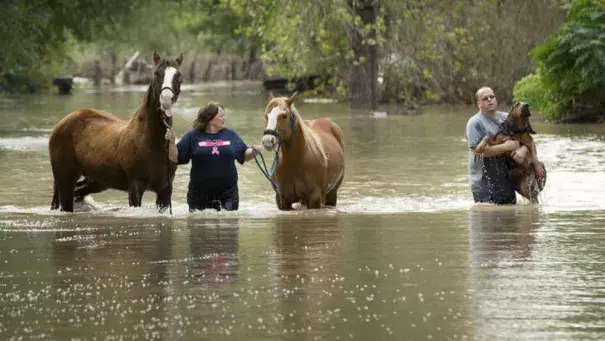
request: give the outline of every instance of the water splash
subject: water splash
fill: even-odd
[[[0,149],[4,150],[23,151],[35,151],[46,150],[48,146],[48,136],[23,136],[25,137],[4,138],[0,138]]]

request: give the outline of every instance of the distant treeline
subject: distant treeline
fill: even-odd
[[[396,102],[408,106],[430,103],[473,103],[476,89],[485,85],[491,86],[501,99],[512,102],[514,85],[523,80],[513,95],[531,98],[552,120],[569,113],[569,101],[591,106],[595,103],[586,103],[602,85],[605,65],[603,29],[603,2],[599,0],[450,0],[357,0],[337,1],[315,0],[302,1],[276,0],[143,0],[126,1],[110,0],[72,1],[2,0],[5,20],[0,23],[0,37],[3,47],[0,57],[0,91],[36,91],[39,86],[50,84],[49,78],[58,74],[75,73],[86,60],[121,61],[137,50],[148,56],[152,50],[174,55],[182,51],[193,55],[208,52],[236,55],[250,63],[261,62],[268,75],[278,74],[289,77],[317,74],[327,75],[329,80],[315,90],[349,102],[352,108],[374,108],[380,103]],[[568,77],[571,70],[583,76]]]

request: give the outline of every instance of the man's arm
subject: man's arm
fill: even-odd
[[[542,178],[545,176],[545,172],[544,168],[538,159],[537,152],[536,144],[532,142],[531,146],[531,150],[533,165],[535,171],[538,178]]]
[[[496,145],[486,145],[482,152],[477,152],[475,147],[471,149],[476,152],[476,154],[480,155],[484,157],[492,157],[501,155],[507,152],[512,152],[520,147],[519,141],[513,140],[508,140],[503,143]]]
[[[491,138],[487,136],[487,132],[483,126],[478,121],[471,119],[467,124],[465,131],[465,134],[468,141],[468,147],[476,154],[485,157],[493,157],[517,149],[520,145],[519,141],[509,140],[502,144],[496,145],[490,145]]]
[[[535,143],[531,143],[531,147],[530,149],[532,157],[533,162],[537,163],[539,162],[537,154],[537,149]]]

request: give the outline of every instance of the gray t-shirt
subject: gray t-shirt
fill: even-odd
[[[465,131],[465,136],[468,142],[468,162],[469,180],[474,197],[476,202],[487,202],[499,204],[512,204],[516,203],[516,197],[514,189],[507,176],[508,171],[512,165],[511,160],[505,156],[485,157],[475,155],[472,149],[478,145],[485,136],[494,137],[497,133],[501,124],[507,117],[509,113],[497,111],[493,118],[491,118],[479,112],[468,120]]]

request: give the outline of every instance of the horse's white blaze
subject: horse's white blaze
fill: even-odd
[[[274,107],[267,115],[267,123],[266,130],[275,130],[276,128],[279,115],[285,113],[285,110],[278,107]],[[261,144],[268,150],[274,148],[277,143],[277,140],[275,136],[267,134],[262,137]]]
[[[271,130],[272,130],[276,129],[277,123],[277,122],[279,115],[285,113],[285,110],[282,109],[278,107],[274,107],[268,114],[267,117],[267,125],[266,129]]]
[[[173,90],[173,79],[177,72],[177,69],[173,67],[168,67],[166,68],[162,87],[163,89],[160,95],[160,103],[167,116],[171,116],[172,99],[174,95]]]

